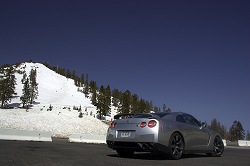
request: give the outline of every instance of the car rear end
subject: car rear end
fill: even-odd
[[[143,151],[147,152],[156,150],[157,145],[158,141],[158,135],[161,124],[161,121],[157,118],[156,118],[149,114],[144,114],[146,115],[135,115],[131,118],[119,119],[114,120],[110,125],[107,134],[107,138],[106,140],[109,147],[115,150],[120,149],[131,149],[135,151]]]

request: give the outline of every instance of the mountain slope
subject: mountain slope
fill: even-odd
[[[108,126],[96,118],[97,112],[96,107],[92,105],[90,99],[85,97],[83,93],[77,91],[77,87],[74,85],[74,81],[58,74],[40,63],[22,63],[17,69],[25,72],[29,75],[30,70],[36,68],[37,74],[38,91],[39,95],[31,109],[27,110],[19,108],[21,105],[20,97],[22,93],[23,84],[21,84],[22,74],[15,73],[17,81],[16,89],[17,95],[11,102],[10,105],[16,107],[13,109],[0,109],[0,128],[7,128],[27,130],[46,131],[51,132],[53,136],[63,137],[67,137],[71,134],[75,133],[84,134],[106,134]],[[79,111],[73,109],[74,106],[79,107],[81,106],[82,113],[84,114],[82,118],[78,117],[80,113]],[[48,110],[50,104],[53,108],[52,111]]]

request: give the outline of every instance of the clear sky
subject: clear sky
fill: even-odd
[[[98,85],[110,85],[112,89],[117,88],[122,91],[128,90],[162,108],[163,104],[175,111],[189,112],[199,119],[210,123],[214,117],[229,129],[235,119],[242,123],[245,130],[250,130],[250,0],[244,0],[105,0],[22,0],[0,0],[0,64],[12,64],[21,61],[46,62],[54,66],[58,65],[62,68],[74,70],[79,74],[83,73],[89,75],[89,79],[96,81]]]

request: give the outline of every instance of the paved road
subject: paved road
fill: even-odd
[[[160,156],[154,154],[136,153],[133,158],[122,158],[117,155],[116,152],[110,149],[104,144],[93,144],[73,143],[69,143],[64,141],[48,142],[37,142],[15,141],[6,141],[0,140],[0,165],[3,166],[15,165],[22,166],[78,166],[82,165],[87,166],[87,165],[96,166],[106,165],[111,166],[142,166],[140,165],[147,166],[170,165],[201,166],[214,165],[239,166],[250,165],[250,148],[231,148],[227,147],[222,157],[215,158],[213,157],[208,157],[202,154],[196,155],[186,155],[180,160],[169,160],[168,158]]]

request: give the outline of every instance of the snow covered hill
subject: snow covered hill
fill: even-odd
[[[96,118],[97,112],[96,107],[92,105],[90,99],[85,97],[83,93],[77,91],[77,87],[74,85],[74,81],[58,74],[40,63],[23,63],[17,68],[22,71],[25,71],[28,76],[32,68],[37,70],[37,75],[38,91],[39,95],[32,107],[28,110],[19,108],[21,105],[20,97],[22,94],[23,85],[21,82],[23,75],[17,73],[15,74],[17,81],[16,90],[17,96],[11,100],[10,106],[16,107],[13,109],[0,109],[0,128],[16,129],[38,131],[46,131],[51,132],[53,136],[62,137],[67,137],[71,134],[77,133],[80,134],[95,134],[102,135],[106,134],[108,126]],[[80,111],[74,110],[73,107],[81,107],[83,118],[79,118]],[[111,107],[112,114],[115,114],[115,108]],[[52,111],[49,110],[50,104],[53,108]]]

